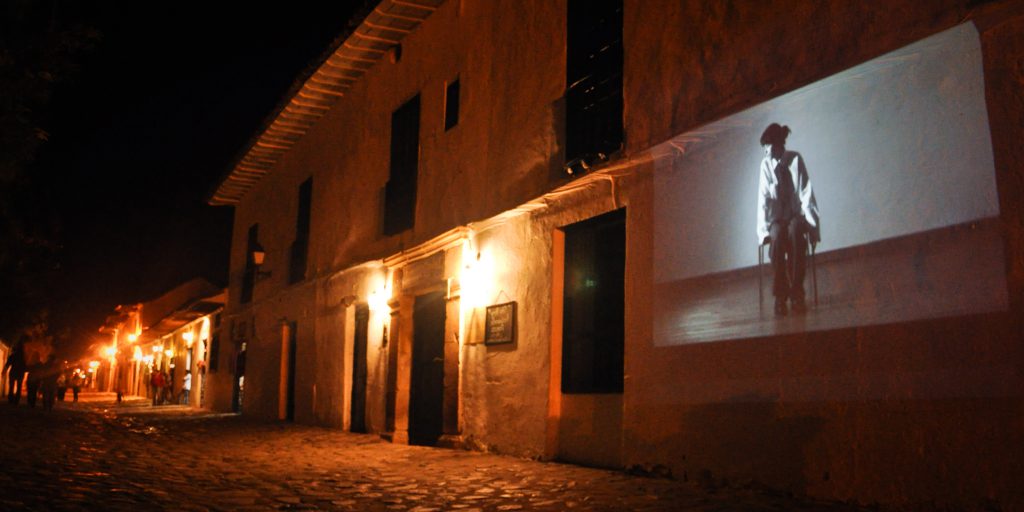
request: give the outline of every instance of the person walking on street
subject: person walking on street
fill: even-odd
[[[152,399],[152,405],[159,405],[161,401],[164,384],[163,374],[159,369],[154,368],[151,373]]]
[[[187,370],[183,378],[182,391],[182,396],[184,405],[189,405],[190,394],[192,378],[191,372]]]
[[[69,385],[69,380],[66,370],[62,368],[58,375],[57,384],[57,398],[59,402],[64,402],[66,394],[67,389]]]
[[[43,408],[48,411],[52,410],[55,401],[57,390],[57,383],[60,373],[60,368],[56,357],[52,353],[48,360],[40,368],[40,378]]]
[[[8,372],[8,400],[11,405],[19,405],[22,389],[22,384],[26,371],[26,363],[23,343],[19,340],[14,346],[5,363],[4,370]]]
[[[81,387],[83,383],[84,377],[80,372],[76,370],[72,375],[71,380],[71,384],[73,395],[73,402],[78,402],[79,398],[79,394]]]
[[[42,375],[44,368],[44,363],[40,360],[40,356],[38,352],[32,351],[29,360],[27,367],[26,394],[27,405],[33,409],[36,405],[42,381]]]
[[[173,404],[173,382],[170,376],[166,371],[161,371],[163,384],[161,396],[161,402],[164,403]]]

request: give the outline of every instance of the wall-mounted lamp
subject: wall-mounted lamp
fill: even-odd
[[[373,313],[384,316],[390,314],[390,307],[388,303],[391,294],[387,287],[372,291],[367,300],[370,309]]]
[[[266,278],[271,276],[272,271],[261,271],[260,268],[264,263],[266,254],[261,245],[257,244],[256,245],[251,254],[254,267],[253,271],[256,279]]]
[[[182,333],[182,337],[184,341],[185,341],[188,348],[191,348],[193,344],[194,335],[191,331],[187,331]]]

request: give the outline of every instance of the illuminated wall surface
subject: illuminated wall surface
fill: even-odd
[[[999,209],[984,92],[981,46],[973,24],[964,24],[669,141],[658,150],[674,156],[658,160],[655,175],[655,344],[664,345],[734,339],[997,311],[1008,307],[1002,241],[998,226]],[[765,127],[774,122],[793,129],[785,148],[803,155],[821,216],[821,240],[804,284],[810,311],[803,315],[773,316],[770,263],[758,268],[757,205],[759,165],[764,153],[758,140]],[[813,301],[816,275],[818,304]]]

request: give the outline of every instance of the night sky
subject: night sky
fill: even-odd
[[[206,198],[276,106],[283,101],[292,83],[342,35],[357,2],[281,3],[270,7],[250,3],[225,5],[219,2],[159,4],[163,11],[154,12],[149,2],[92,2],[60,14],[61,19],[89,23],[103,35],[98,47],[83,60],[80,75],[58,89],[50,107],[49,140],[40,150],[33,172],[45,184],[38,200],[51,204],[59,227],[62,267],[52,301],[53,328],[71,328],[73,345],[87,346],[114,305],[149,300],[193,277],[205,277],[218,286],[226,285],[233,208],[206,206]]]

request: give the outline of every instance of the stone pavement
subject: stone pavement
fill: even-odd
[[[52,412],[0,404],[0,510],[253,510],[464,511],[701,511],[860,510],[849,505],[810,502],[752,489],[719,489],[711,491],[671,480],[632,476],[624,473],[456,450],[385,444],[377,436],[353,434],[322,428],[251,420],[233,415],[211,414],[180,406],[153,407],[139,398],[116,406],[111,395],[85,394],[79,403],[61,402]]]

